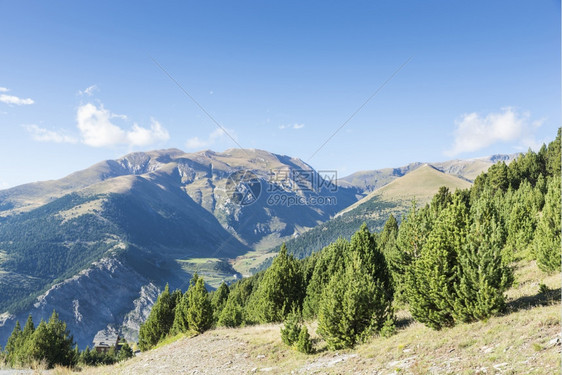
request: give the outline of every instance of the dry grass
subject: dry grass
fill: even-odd
[[[336,352],[325,350],[325,344],[316,334],[316,322],[307,323],[316,351],[313,355],[302,354],[284,345],[280,337],[280,324],[274,324],[244,327],[234,329],[220,328],[189,338],[174,338],[170,344],[161,346],[127,362],[103,368],[87,369],[83,373],[108,374],[166,374],[170,372],[216,374],[260,372],[283,374],[291,373],[348,374],[553,374],[560,373],[560,274],[546,275],[539,270],[534,262],[520,262],[516,267],[515,273],[517,285],[508,292],[508,311],[503,315],[470,324],[461,324],[452,328],[435,331],[413,321],[407,311],[398,311],[398,333],[388,338],[375,337],[353,349]],[[551,290],[546,293],[539,293],[539,283],[544,283]]]
[[[376,190],[352,205],[339,212],[336,216],[339,216],[351,211],[373,198],[377,198],[383,201],[390,201],[402,203],[405,207],[410,207],[413,198],[421,206],[431,200],[441,186],[447,186],[451,190],[468,188],[472,185],[467,181],[455,176],[443,173],[428,165],[424,165],[402,177],[396,179],[384,186]]]

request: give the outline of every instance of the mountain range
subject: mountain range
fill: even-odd
[[[318,250],[336,236],[346,236],[365,221],[377,230],[391,212],[400,217],[414,198],[423,204],[443,184],[451,189],[468,187],[477,174],[499,160],[510,161],[515,155],[497,155],[493,157],[428,164],[413,163],[405,167],[359,172],[335,181],[335,175],[318,172],[301,160],[260,150],[233,149],[220,153],[209,151],[186,153],[177,149],[131,153],[117,160],[107,160],[58,180],[32,183],[0,191],[0,311],[0,344],[4,343],[17,320],[24,321],[30,313],[36,322],[49,316],[54,308],[66,322],[81,349],[89,344],[96,333],[102,330],[118,330],[129,340],[135,340],[139,325],[147,316],[156,297],[167,282],[171,288],[186,288],[193,272],[201,273],[211,288],[238,279],[272,257],[279,243],[286,242],[290,250],[301,255]]]

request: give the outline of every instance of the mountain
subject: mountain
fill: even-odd
[[[433,166],[428,164],[424,164],[402,177],[396,179],[384,186],[374,191],[352,205],[338,213],[336,217],[349,213],[352,215],[358,215],[361,211],[362,215],[370,213],[366,208],[374,201],[379,201],[396,202],[400,206],[410,206],[411,201],[415,199],[418,204],[424,205],[430,201],[433,196],[441,186],[445,186],[452,190],[469,188],[471,183],[463,179],[450,174],[446,174]]]
[[[380,231],[390,214],[394,215],[398,220],[411,207],[411,203],[414,198],[419,206],[428,203],[441,186],[446,186],[451,190],[468,188],[472,184],[466,180],[454,175],[447,174],[428,164],[423,164],[405,175],[396,179],[382,187],[372,192],[354,204],[336,214],[334,218],[310,230],[291,240],[286,242],[288,250],[298,258],[303,258],[335,241],[339,236],[348,239],[358,230],[362,223],[366,223],[371,231]],[[261,264],[253,268],[252,273],[268,267],[271,261],[271,255]],[[271,248],[268,253],[273,255],[277,252],[278,248]]]
[[[378,170],[359,171],[338,180],[338,185],[346,187],[354,187],[366,192],[371,192],[417,169],[426,164],[430,164],[435,168],[447,174],[456,176],[471,182],[482,172],[486,170],[492,165],[500,161],[504,161],[508,163],[515,159],[519,154],[499,154],[490,156],[464,160],[454,160],[432,163],[425,163],[415,162],[402,167],[394,168],[386,168]]]
[[[356,188],[332,189],[329,181],[300,160],[259,150],[230,150],[220,153],[209,151],[188,154],[176,149],[128,154],[121,159],[105,161],[56,181],[38,182],[0,191],[0,309],[5,312],[0,319],[0,340],[4,341],[17,320],[24,321],[30,313],[36,321],[47,318],[54,308],[66,322],[81,347],[85,347],[99,330],[120,329],[133,340],[140,322],[144,320],[158,292],[169,282],[171,288],[186,288],[193,272],[204,274],[212,288],[224,280],[231,281],[241,276],[228,261],[252,250],[275,245],[299,232],[316,226],[357,200]]]
[[[436,164],[427,176],[420,172],[425,170],[421,163],[413,163],[406,167],[363,173],[363,178],[348,177],[335,182],[333,175],[319,173],[301,160],[254,149],[234,149],[219,153],[207,150],[195,153],[186,153],[177,149],[132,153],[115,160],[107,160],[58,180],[31,183],[0,191],[0,312],[0,344],[4,343],[16,320],[24,321],[30,313],[36,321],[48,317],[54,308],[66,322],[83,348],[99,330],[118,329],[130,339],[135,339],[139,324],[144,320],[159,291],[169,282],[171,288],[185,288],[194,271],[203,274],[210,287],[217,287],[223,280],[229,282],[248,274],[255,267],[275,254],[272,250],[286,240],[290,248],[302,254],[317,250],[340,235],[347,237],[365,220],[374,229],[380,228],[389,213],[401,214],[407,207],[409,186],[425,186],[427,195],[442,184],[453,187],[466,182],[474,172],[492,163],[492,158]],[[377,194],[370,196],[369,192],[380,184],[388,187]],[[362,198],[361,204],[344,211]],[[467,176],[462,180],[449,174]]]

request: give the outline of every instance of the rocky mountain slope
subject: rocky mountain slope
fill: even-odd
[[[208,151],[190,154],[173,149],[143,153],[134,153],[117,160],[105,161],[60,180],[28,184],[0,192],[0,307],[5,313],[0,324],[0,342],[4,342],[16,320],[24,321],[30,312],[37,322],[56,309],[67,323],[81,347],[85,347],[98,330],[125,327],[124,332],[134,339],[135,331],[151,304],[155,294],[168,282],[172,288],[185,288],[200,259],[212,265],[213,287],[223,280],[230,281],[240,276],[226,261],[261,246],[278,243],[299,231],[314,227],[357,199],[355,188],[331,190],[322,176],[300,160],[257,150],[230,150],[223,153]],[[327,197],[333,200],[327,203],[318,199]],[[284,202],[272,199],[285,198]]]

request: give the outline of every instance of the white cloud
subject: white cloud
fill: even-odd
[[[212,132],[208,135],[207,139],[200,139],[199,137],[195,137],[189,138],[186,142],[186,149],[200,149],[207,148],[211,146],[227,135],[223,129],[217,128]],[[230,129],[225,130],[233,137],[236,138],[235,132]]]
[[[61,132],[59,132],[42,128],[34,124],[30,125],[25,125],[23,126],[31,136],[35,140],[41,142],[69,143],[76,143],[79,141],[75,138],[67,135]]]
[[[191,137],[193,138],[189,138],[186,142],[186,147],[189,149],[200,149],[204,148],[208,146],[208,142],[204,140],[202,140],[198,137]]]
[[[293,129],[298,130],[304,128],[305,125],[301,123],[302,124],[296,123],[291,125],[292,124],[281,125],[280,124],[279,129],[283,130],[284,129]]]
[[[34,103],[33,99],[27,98],[20,98],[16,96],[4,94],[0,94],[0,102],[11,105],[29,105]],[[5,92],[9,91],[7,88],[1,87],[0,92]]]
[[[92,85],[83,90],[79,90],[78,93],[78,95],[84,96],[84,95],[88,96],[92,96],[95,91],[98,91],[98,88],[96,84]]]
[[[151,144],[165,141],[169,139],[169,132],[159,123],[153,119],[150,128],[144,128],[134,124],[131,130],[127,131],[111,122],[111,118],[117,118],[126,119],[126,116],[113,114],[102,106],[98,107],[92,103],[88,103],[79,107],[77,111],[77,126],[80,132],[82,142],[87,145],[94,147],[100,147],[124,144],[132,146],[146,146]]]
[[[111,113],[101,106],[99,108],[92,104],[88,103],[79,107],[77,111],[77,125],[82,137],[82,142],[90,146],[99,147],[121,144],[126,142],[126,132],[111,122]]]
[[[506,107],[495,113],[490,113],[485,116],[475,113],[464,114],[456,122],[456,126],[454,143],[451,149],[445,152],[448,156],[454,156],[462,153],[477,151],[498,142],[515,142],[522,147],[536,147],[537,143],[534,139],[534,132],[543,122],[539,121],[530,122],[530,114],[527,112],[520,113],[510,107]]]
[[[150,129],[141,127],[134,123],[132,130],[127,133],[127,139],[129,144],[135,146],[145,146],[153,143],[167,141],[170,137],[168,131],[157,121],[151,118],[151,124]]]

